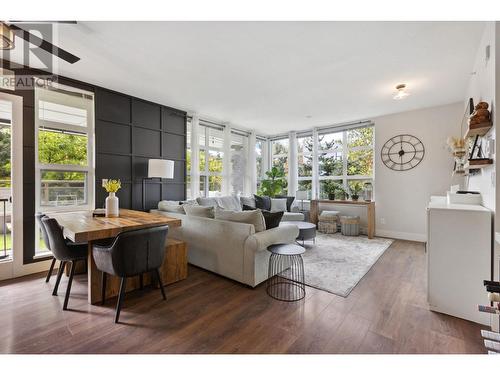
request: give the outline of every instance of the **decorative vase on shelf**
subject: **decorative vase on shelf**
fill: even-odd
[[[109,218],[118,217],[119,217],[119,200],[115,193],[116,192],[109,192],[108,196],[105,200],[105,216]]]

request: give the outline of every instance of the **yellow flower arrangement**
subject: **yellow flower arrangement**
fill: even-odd
[[[103,186],[108,193],[116,193],[121,187],[121,182],[119,179],[117,180],[110,179],[106,181]]]

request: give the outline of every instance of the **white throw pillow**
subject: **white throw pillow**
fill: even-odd
[[[183,205],[184,209],[188,217],[189,216],[193,216],[209,218],[214,218],[214,207],[209,207],[198,205]]]
[[[220,197],[216,198],[217,206],[225,210],[237,211],[241,211],[241,207],[237,198],[233,196],[222,196],[224,197]]]
[[[165,205],[159,210],[166,212],[176,213],[185,214],[185,211],[183,205]]]
[[[253,210],[249,211],[235,211],[225,210],[218,208],[215,211],[215,219],[236,222],[251,224],[255,227],[255,232],[265,231],[266,229],[264,218],[260,209]]]
[[[287,200],[284,198],[271,198],[271,212],[283,211],[286,212],[287,210],[287,205],[286,207]]]

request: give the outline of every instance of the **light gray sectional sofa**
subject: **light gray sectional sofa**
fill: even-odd
[[[294,242],[299,233],[298,227],[292,224],[277,227],[259,232],[255,231],[254,225],[250,224],[204,217],[192,216],[177,212],[173,212],[172,202],[161,201],[157,210],[151,210],[151,212],[181,219],[182,223],[181,227],[169,229],[169,236],[187,242],[188,248],[188,259],[189,263],[253,287],[266,280],[268,276],[268,263],[270,254],[267,250],[268,245]],[[222,204],[224,209],[236,209],[240,202],[228,200],[234,197],[223,197],[218,199],[217,205]],[[294,216],[296,221],[298,216]]]

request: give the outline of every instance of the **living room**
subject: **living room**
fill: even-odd
[[[500,226],[495,219],[497,175],[496,171],[497,45],[500,40],[500,25],[497,21],[429,20],[423,15],[411,22],[405,16],[371,21],[289,15],[284,18],[228,15],[157,20],[131,13],[101,20],[65,14],[32,17],[18,9],[0,22],[0,194],[0,300],[5,319],[0,336],[0,351],[19,363],[22,354],[111,354],[109,365],[126,354],[283,354],[273,368],[298,357],[306,366],[311,357],[299,354],[393,354],[415,363],[407,354],[500,354],[500,290],[498,253]],[[256,364],[265,367],[265,357],[254,356]],[[327,356],[332,365],[345,356]],[[137,356],[135,367],[149,357]]]

